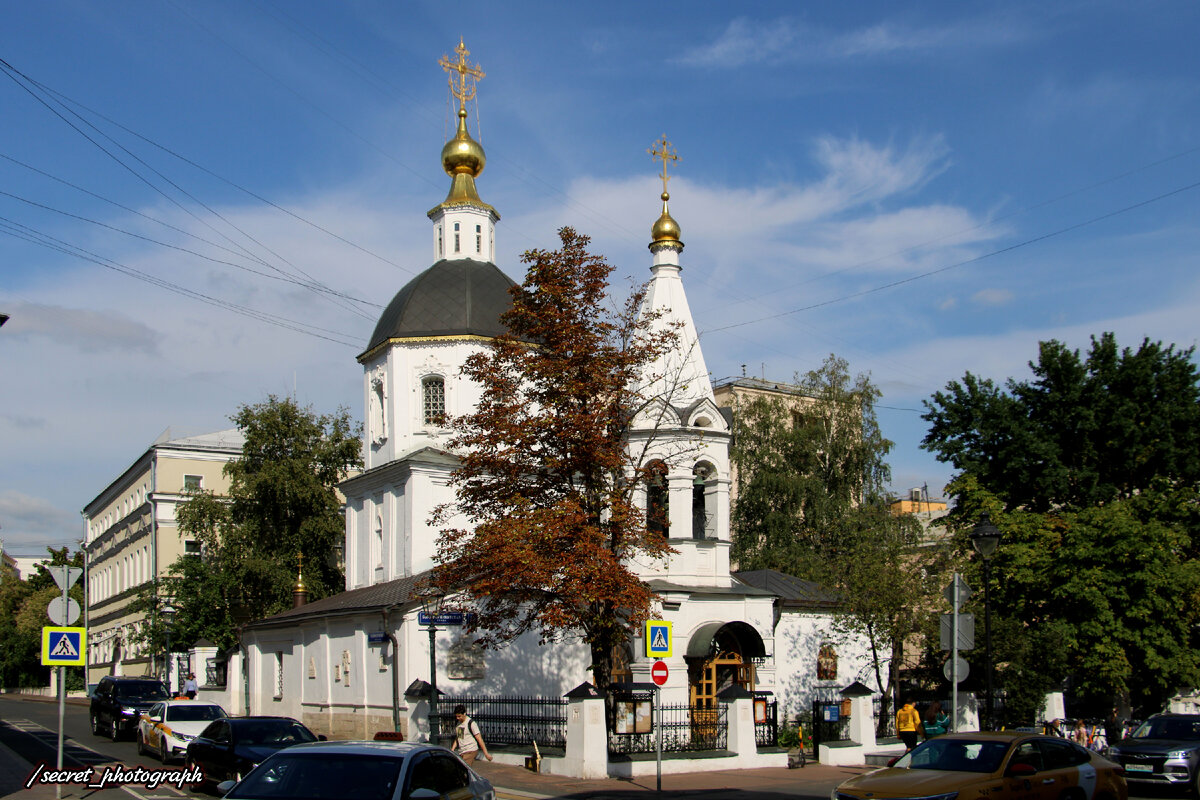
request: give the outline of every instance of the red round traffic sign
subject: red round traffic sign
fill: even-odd
[[[652,680],[656,685],[661,686],[666,683],[668,676],[668,668],[665,662],[658,660],[652,665],[651,674]]]

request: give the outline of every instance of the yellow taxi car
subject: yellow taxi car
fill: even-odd
[[[138,755],[154,752],[165,765],[174,757],[182,757],[186,752],[187,744],[214,720],[229,716],[221,706],[206,701],[178,699],[158,702],[140,717],[136,737]]]
[[[1019,732],[973,732],[942,735],[928,740],[887,767],[851,779],[839,785],[830,795],[833,800],[1128,800],[1128,790],[1120,766],[1079,745],[1062,738]]]

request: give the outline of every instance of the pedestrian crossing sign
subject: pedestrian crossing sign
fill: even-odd
[[[647,658],[660,658],[672,656],[672,622],[660,620],[647,620],[645,630],[645,654]]]
[[[81,666],[86,664],[85,639],[86,629],[81,627],[59,627],[47,626],[43,628],[42,643],[42,657],[41,662],[43,666]]]

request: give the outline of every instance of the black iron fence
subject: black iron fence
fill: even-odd
[[[723,703],[714,709],[681,704],[663,704],[661,709],[662,745],[663,752],[727,750],[727,708]],[[652,753],[656,751],[656,735],[657,713],[652,693],[642,695],[622,696],[614,700],[608,738],[610,754]]]
[[[812,743],[814,752],[821,743],[848,740],[848,719],[841,714],[842,705],[841,701],[813,700],[811,729]]]
[[[772,747],[777,745],[778,739],[778,701],[765,696],[756,696],[753,701],[754,705],[755,733],[756,745],[760,747]]]
[[[540,747],[565,747],[566,739],[568,699],[558,697],[458,696],[442,696],[438,702],[438,717],[443,734],[452,734],[456,723],[452,709],[459,704],[464,705],[469,716],[478,723],[482,735],[487,745],[528,745],[535,740]]]

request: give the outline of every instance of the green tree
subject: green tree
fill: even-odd
[[[263,617],[289,608],[299,557],[303,557],[305,582],[313,600],[341,590],[345,581],[333,554],[344,535],[344,520],[335,486],[362,463],[360,433],[344,408],[331,415],[319,415],[309,407],[300,407],[293,399],[270,396],[263,403],[242,406],[231,418],[246,438],[242,456],[223,467],[231,485],[226,497],[204,490],[194,493],[176,512],[180,534],[201,543],[201,555],[184,555],[171,566],[168,575],[142,597],[142,609],[153,613],[143,635],[156,653],[164,647],[166,634],[159,611],[167,598],[177,609],[170,638],[180,650],[202,637],[224,647],[234,644],[238,622]]]
[[[437,581],[446,590],[464,590],[476,603],[474,627],[484,645],[500,645],[527,631],[537,631],[545,641],[578,634],[590,648],[594,679],[601,688],[609,684],[614,650],[628,641],[630,627],[647,618],[653,593],[628,566],[635,559],[659,558],[671,552],[664,536],[648,527],[635,501],[635,492],[647,479],[647,472],[627,447],[631,419],[646,400],[635,388],[645,369],[676,340],[674,331],[652,332],[652,317],[637,315],[644,293],[635,291],[623,304],[613,302],[608,283],[611,268],[604,258],[587,252],[588,238],[563,227],[559,251],[531,250],[522,257],[528,268],[524,283],[513,291],[514,307],[501,318],[510,334],[497,338],[489,350],[469,358],[462,371],[482,388],[477,410],[450,422],[455,431],[450,447],[464,455],[452,478],[457,501],[440,510],[442,524],[455,513],[464,513],[471,527],[443,530],[439,539]]]
[[[63,596],[45,564],[52,566],[68,565],[79,568],[83,565],[83,551],[72,552],[65,546],[61,548],[47,548],[49,558],[35,566],[35,571],[25,581],[12,574],[0,575],[0,685],[7,687],[48,686],[50,668],[41,666],[42,628],[51,624],[47,611],[50,600]],[[67,689],[82,689],[84,667],[66,667]],[[83,607],[85,585],[79,582],[70,587],[69,596]]]
[[[921,594],[932,582],[921,572],[944,571],[943,559],[917,554],[921,528],[913,518],[888,513],[886,484],[891,476],[885,459],[893,444],[882,435],[874,409],[880,393],[867,375],[852,376],[847,361],[831,354],[819,368],[799,377],[794,397],[759,397],[735,410],[732,455],[737,475],[737,500],[732,512],[733,536],[732,556],[740,570],[773,569],[834,588],[842,598],[841,630],[865,636],[871,645],[877,689],[887,695],[897,687],[903,642],[930,615],[922,610]],[[880,719],[887,720],[886,706]]]
[[[1200,385],[1193,347],[1181,350],[1145,339],[1137,350],[1119,349],[1114,334],[1106,333],[1094,339],[1086,359],[1056,340],[1040,343],[1038,362],[1030,362],[1033,380],[1007,380],[1004,391],[992,381],[966,373],[961,383],[955,380],[925,403],[930,427],[921,445],[964,474],[973,476],[1010,509],[1023,508],[1039,512],[1062,507],[1082,508],[1139,494],[1161,479],[1188,486],[1200,486]]]

